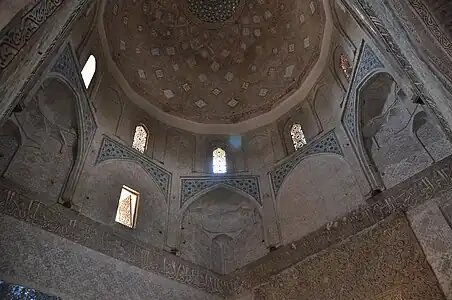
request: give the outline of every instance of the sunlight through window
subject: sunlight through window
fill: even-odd
[[[116,216],[115,221],[128,227],[133,228],[135,227],[137,206],[138,204],[139,193],[123,185],[118,203],[117,213]]]
[[[213,172],[216,173],[226,173],[227,168],[226,163],[226,153],[223,149],[219,148],[218,148],[213,151]]]
[[[81,72],[83,80],[85,84],[85,87],[88,88],[92,80],[96,70],[96,60],[94,56],[92,55],[90,55],[86,63]]]
[[[306,144],[306,140],[300,124],[296,123],[297,124],[292,125],[290,133],[291,133],[292,140],[295,150],[297,150],[299,149]]]

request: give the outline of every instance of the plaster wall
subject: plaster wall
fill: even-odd
[[[326,223],[354,209],[361,204],[364,204],[357,180],[350,167],[345,160],[341,157],[333,155],[318,155],[305,158],[291,173],[289,177],[282,186],[277,199],[278,215],[281,228],[282,239],[284,244],[292,242],[317,229]]]
[[[355,15],[363,28],[373,23],[379,34],[375,35],[375,29],[367,28],[367,32],[374,37],[381,33],[379,44],[388,49],[388,44],[394,59],[393,62],[399,61],[397,67],[401,72],[401,63],[407,72],[403,74],[412,82],[416,84],[413,90],[428,97],[429,104],[442,121],[443,126],[451,123],[450,94],[450,85],[444,77],[450,67],[450,56],[444,56],[445,51],[449,51],[447,39],[441,32],[437,30],[437,25],[433,22],[424,20],[431,20],[431,16],[423,11],[423,5],[411,5],[412,1],[396,1],[390,2],[380,1],[359,1],[359,3],[352,3],[352,1],[346,1],[348,6],[360,12]],[[372,16],[365,21],[359,16],[363,14]],[[413,14],[414,9],[418,15]],[[361,9],[364,4],[365,10]],[[396,40],[396,44],[391,44]],[[443,44],[439,45],[441,40]]]
[[[438,280],[447,299],[452,299],[452,269],[450,265],[452,260],[451,242],[452,240],[452,229],[450,225],[451,210],[450,193],[447,193],[444,197],[440,197],[426,203],[421,206],[411,210],[408,214],[409,219],[414,232]]]
[[[190,205],[184,213],[182,228],[180,251],[182,257],[195,263],[214,270],[219,273],[226,274],[264,256],[268,252],[265,243],[263,222],[258,206],[250,199],[230,189],[220,187],[209,192],[202,196]]]
[[[370,299],[375,300],[398,299],[420,300],[431,299],[439,300],[446,299],[426,259],[406,218],[402,217],[391,217],[373,227],[347,239],[340,243],[314,255],[272,277],[269,281],[245,293],[239,297],[233,297],[229,299],[302,299],[320,299],[329,299],[333,300],[346,299]]]
[[[5,215],[0,215],[0,253],[0,277],[4,280],[40,290],[40,291],[66,299],[134,299],[156,299],[178,299],[183,300],[200,299],[207,300],[220,298],[143,270],[52,234],[38,228]]]
[[[11,147],[15,147],[20,142],[20,146],[16,151],[12,148],[6,151],[14,154],[13,158],[8,154],[11,160],[3,175],[7,179],[19,183],[26,189],[42,198],[48,203],[56,203],[59,198],[73,164],[74,154],[77,144],[77,128],[75,116],[75,98],[73,93],[63,84],[55,80],[49,80],[44,83],[22,112],[16,113],[11,119],[17,126],[17,132],[13,135],[15,142],[11,142]]]

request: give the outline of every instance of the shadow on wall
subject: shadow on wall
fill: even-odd
[[[385,73],[378,73],[369,79],[359,92],[361,107],[360,116],[362,137],[366,155],[369,157],[372,169],[380,177],[386,188],[392,187],[426,168],[434,162],[439,160],[452,153],[451,145],[439,127],[434,125],[434,123],[423,109],[422,105],[414,103],[408,98],[389,74]]]
[[[135,237],[142,241],[159,248],[163,248],[167,211],[165,198],[153,180],[144,170],[141,166],[134,162],[122,160],[108,160],[91,167],[85,166],[85,170],[81,177],[75,193],[74,202],[83,214],[101,223],[116,227],[120,231],[124,233]],[[139,193],[139,197],[136,220],[136,226],[133,230],[120,224],[115,222],[119,199],[123,185],[126,185]]]
[[[283,244],[286,244],[299,239],[341,215],[351,211],[361,204],[363,204],[361,194],[355,177],[349,165],[342,157],[336,155],[323,154],[311,156],[301,161],[293,170],[284,182],[279,192],[277,203],[278,214]]]
[[[13,121],[7,121],[4,126],[0,130],[0,175],[3,175],[19,147],[21,143],[21,137],[19,129]]]
[[[44,82],[35,95],[26,105],[24,110],[14,115],[18,125],[21,129],[22,135],[22,140],[17,151],[13,149],[19,145],[17,139],[19,135],[17,130],[14,134],[16,141],[1,135],[0,139],[6,143],[1,146],[4,152],[1,161],[1,167],[6,169],[3,176],[8,179],[19,184],[33,193],[37,194],[42,201],[51,204],[56,203],[60,195],[72,167],[76,153],[77,141],[77,122],[75,108],[76,99],[71,89],[57,80],[53,79]],[[7,123],[1,131],[10,131]]]
[[[182,222],[182,230],[180,247],[181,257],[221,274],[227,274],[263,256],[268,252],[264,240],[262,219],[256,204],[245,196],[231,189],[223,187],[218,187],[197,198],[186,210]]]

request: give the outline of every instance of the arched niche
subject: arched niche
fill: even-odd
[[[357,92],[358,106],[358,130],[360,134],[359,145],[362,157],[366,160],[370,170],[378,181],[380,188],[389,188],[414,175],[427,167],[431,162],[426,154],[413,137],[410,124],[415,113],[418,105],[409,100],[390,74],[383,72],[377,72],[365,80]]]
[[[337,45],[333,52],[333,70],[336,77],[342,89],[345,91],[347,90],[352,73],[352,63],[353,63],[352,59],[342,45]]]
[[[317,113],[312,105],[311,101],[305,100],[300,106],[297,110],[293,112],[289,115],[281,119],[278,126],[282,137],[286,154],[290,154],[294,152],[295,148],[293,142],[291,132],[292,126],[295,124],[300,124],[302,128],[306,141],[308,142],[319,134],[323,131],[322,125],[320,123]],[[311,90],[310,98],[317,93],[318,86],[316,86],[312,92]]]
[[[254,200],[239,192],[234,189],[220,185],[211,189],[188,204],[183,212],[179,250],[182,257],[219,273],[227,274],[265,255],[267,251],[264,239],[262,218],[259,209]]]
[[[192,172],[194,167],[195,141],[195,137],[191,134],[180,132],[171,132],[171,131],[167,134],[166,139],[165,164],[170,166],[170,168],[176,172],[183,173],[187,174]]]
[[[339,40],[345,44],[351,51],[355,51],[359,42],[361,38],[361,29],[351,15],[346,6],[342,0],[330,0],[332,10],[332,14],[335,27],[339,34],[338,33]]]
[[[74,198],[74,203],[79,209],[81,213],[101,223],[105,224],[147,243],[159,248],[163,247],[165,233],[167,214],[167,210],[166,199],[154,181],[142,167],[139,163],[129,160],[123,160],[114,159],[100,162],[94,166],[85,168],[78,183]],[[123,185],[128,187],[139,193],[139,200],[138,204],[135,229],[132,230],[120,224],[115,222],[116,214],[120,195]]]
[[[223,149],[226,153],[226,163],[227,173],[232,173],[237,172],[244,171],[245,167],[245,157],[243,149],[243,143],[241,135],[231,135],[229,136],[223,136],[207,138],[206,145],[204,149],[204,172],[209,173],[213,173],[213,151],[218,148]]]
[[[296,166],[285,180],[279,191],[277,199],[277,209],[281,232],[282,240],[284,244],[292,242],[299,239],[338,217],[347,213],[355,209],[358,205],[363,204],[360,190],[359,190],[357,181],[350,166],[341,156],[328,154],[321,154],[307,157]]]
[[[275,161],[273,148],[271,138],[268,134],[260,134],[250,138],[247,142],[245,149],[246,161],[246,165],[248,170],[258,170],[266,166],[270,165]]]
[[[119,123],[124,111],[124,104],[121,99],[120,94],[116,89],[112,87],[108,87],[101,85],[102,92],[96,94],[96,97],[93,99],[96,110],[96,116],[98,121],[100,125],[103,125],[104,131],[109,132],[116,135],[118,132]]]
[[[18,127],[12,120],[8,120],[0,129],[0,176],[4,174],[21,144],[21,140],[22,140],[20,131]]]
[[[93,31],[95,24],[96,17],[97,13],[98,1],[93,1],[86,10],[75,22],[71,32],[71,36],[70,36],[72,44],[79,54],[87,44],[91,34]]]
[[[40,201],[51,204],[56,203],[61,196],[74,164],[77,151],[78,137],[76,110],[77,97],[69,86],[58,79],[51,78],[44,81],[22,112],[16,114],[16,118],[25,138],[4,175],[8,179],[18,183],[28,190],[38,195]]]
[[[339,97],[333,97],[325,94],[325,89],[322,87],[317,90],[313,97],[313,105],[312,105],[317,116],[322,129],[326,131],[332,128],[336,125],[335,123],[338,112],[340,109],[340,104],[342,99]]]
[[[415,114],[412,124],[412,130],[414,135],[420,144],[424,149],[431,159],[435,162],[441,160],[446,157],[452,154],[452,145],[445,135],[441,129],[439,124],[425,111],[421,110]]]

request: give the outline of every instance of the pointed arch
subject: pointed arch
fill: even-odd
[[[148,143],[149,135],[149,133],[147,129],[143,124],[140,124],[135,127],[134,137],[133,140],[132,147],[142,153],[146,151]]]

